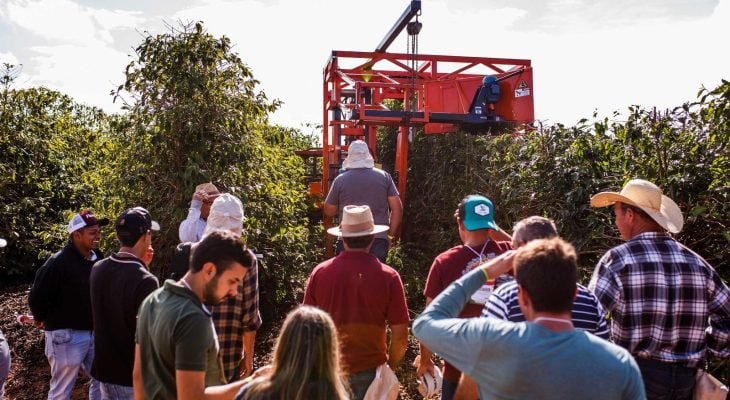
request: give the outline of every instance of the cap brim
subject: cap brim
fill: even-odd
[[[105,226],[109,224],[110,222],[111,221],[107,218],[100,218],[102,219],[97,219],[97,225],[101,226]]]
[[[150,229],[154,231],[158,231],[160,230],[160,226],[158,222],[153,220],[152,222],[151,220],[151,227]]]
[[[469,231],[484,229],[488,229],[497,230],[497,224],[493,221],[473,221],[465,220],[464,223],[465,228]]]
[[[339,227],[335,227],[327,229],[327,233],[334,236],[343,237],[358,237],[371,235],[379,233],[384,232],[390,229],[390,227],[386,225],[374,225],[374,228],[372,230],[355,232],[347,232],[343,233]]]

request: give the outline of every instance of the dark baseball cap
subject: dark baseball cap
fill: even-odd
[[[159,231],[160,225],[151,218],[149,211],[142,207],[127,208],[120,214],[115,223],[115,230],[120,237],[125,237],[136,240],[149,230]]]

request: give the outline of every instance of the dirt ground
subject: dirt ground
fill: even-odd
[[[12,361],[11,369],[6,383],[5,400],[36,400],[45,398],[49,387],[50,371],[44,352],[44,336],[42,331],[29,325],[21,325],[16,322],[16,314],[29,313],[26,300],[30,285],[22,285],[0,289],[0,327],[10,345]],[[418,347],[415,341],[411,338],[406,356],[400,367],[396,372],[401,383],[401,400],[419,399],[414,368],[410,366],[418,352]],[[266,321],[257,336],[255,366],[256,368],[267,364],[281,321]],[[88,398],[88,377],[80,374],[72,395],[72,400],[82,400]]]

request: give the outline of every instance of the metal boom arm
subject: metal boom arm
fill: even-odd
[[[410,5],[405,10],[396,23],[386,35],[377,47],[375,52],[385,52],[390,45],[407,25],[409,21],[421,11],[421,0],[412,0]]]

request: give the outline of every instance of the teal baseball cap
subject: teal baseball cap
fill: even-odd
[[[494,207],[492,202],[486,197],[478,195],[469,195],[460,203],[458,211],[459,216],[467,230],[472,231],[482,229],[489,229],[498,230],[497,226],[494,220]]]

